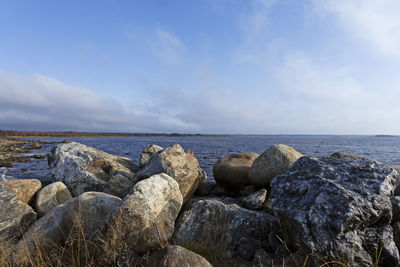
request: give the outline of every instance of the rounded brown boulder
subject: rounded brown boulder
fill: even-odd
[[[248,172],[254,161],[259,155],[255,153],[237,153],[222,158],[217,161],[214,165],[213,170],[213,175],[216,182],[231,190],[240,190],[245,186],[251,184],[248,177]]]

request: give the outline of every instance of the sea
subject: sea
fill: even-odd
[[[335,152],[342,152],[374,159],[392,165],[400,166],[400,136],[369,136],[353,135],[349,136],[325,135],[230,135],[221,137],[199,136],[165,137],[118,137],[96,138],[68,138],[68,140],[78,142],[116,155],[128,157],[138,164],[141,152],[147,144],[155,144],[165,148],[174,144],[179,144],[186,150],[192,150],[198,160],[200,165],[206,172],[209,179],[213,179],[212,170],[214,164],[221,157],[240,152],[252,152],[260,154],[273,144],[284,144],[292,147],[304,155],[314,157],[330,155]],[[0,168],[0,178],[35,178],[45,182],[49,182],[49,172],[46,158],[38,159],[32,158],[32,162],[14,163],[13,168]],[[29,140],[33,140],[49,142],[42,145],[41,149],[32,151],[33,154],[43,154],[48,153],[50,149],[66,138],[25,138]]]

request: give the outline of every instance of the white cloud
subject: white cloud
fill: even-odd
[[[400,1],[396,0],[327,0],[323,1],[317,0],[313,0],[313,6],[318,13],[324,15],[329,14],[334,16],[340,23],[342,27],[346,29],[351,36],[361,39],[361,41],[365,41],[372,47],[381,53],[386,55],[400,57]]]
[[[159,28],[154,31],[154,37],[147,40],[149,44],[156,56],[168,64],[174,65],[178,63],[183,59],[186,48],[185,44],[181,40],[178,36]]]

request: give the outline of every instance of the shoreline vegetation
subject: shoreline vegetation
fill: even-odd
[[[123,133],[101,132],[86,132],[64,131],[24,131],[4,130],[0,130],[0,137],[19,138],[28,138],[40,137],[45,138],[70,137],[87,137],[91,138],[102,137],[223,137],[227,135],[215,134],[193,134],[171,133]]]

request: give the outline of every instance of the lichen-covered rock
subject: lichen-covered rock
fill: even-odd
[[[29,261],[29,257],[35,257],[40,253],[45,252],[49,257],[53,253],[57,253],[60,248],[64,247],[67,240],[71,242],[76,240],[75,236],[79,235],[87,240],[95,231],[101,225],[105,222],[108,213],[121,204],[121,199],[115,196],[99,192],[85,192],[79,196],[69,200],[52,209],[34,223],[30,229],[18,243],[15,249],[15,255],[18,255],[16,265],[22,265]],[[28,256],[26,252],[30,252]],[[22,257],[24,255],[27,257]]]
[[[396,266],[399,261],[399,253],[393,241],[393,233],[390,224],[392,217],[392,207],[390,199],[399,180],[399,172],[387,165],[374,161],[339,153],[331,156],[318,158],[302,157],[286,173],[274,178],[271,182],[271,205],[279,219],[283,234],[288,245],[295,247],[297,243],[304,254],[313,253],[322,257],[337,259],[338,255],[343,259],[352,262],[352,266],[372,266],[375,261],[376,250],[382,249],[382,265],[387,266]]]
[[[199,186],[207,177],[206,173],[201,169],[197,160],[192,151],[185,152],[179,144],[174,145],[156,153],[151,158],[147,165],[137,173],[137,177],[140,179],[146,178],[156,174],[163,173],[167,174],[178,182],[181,193],[185,202],[190,199]]]
[[[55,182],[46,186],[39,191],[36,198],[35,203],[35,208],[37,213],[41,216],[48,212],[51,209],[59,205],[72,198],[71,194],[67,187],[61,182]]]
[[[268,245],[268,237],[269,233],[277,223],[276,219],[270,215],[262,212],[258,212],[245,209],[232,202],[220,199],[203,198],[193,199],[187,205],[186,210],[182,211],[176,223],[176,229],[173,238],[177,244],[205,256],[212,263],[216,256],[222,258],[239,258],[248,260],[254,257],[256,251],[265,245]]]
[[[7,186],[19,199],[21,201],[24,203],[29,204],[33,199],[36,193],[41,189],[42,185],[40,181],[36,179],[11,179],[13,180],[9,180],[0,182],[0,184],[3,184]]]
[[[150,144],[145,147],[141,154],[140,161],[140,162],[139,166],[142,167],[146,165],[149,161],[151,157],[153,154],[162,150],[163,150],[163,148],[159,146],[154,144]]]
[[[36,214],[32,208],[28,205],[20,201],[18,198],[6,185],[0,184],[0,242],[16,242],[28,228],[36,219]]]
[[[84,192],[91,191],[98,191],[108,193],[119,197],[123,197],[129,192],[135,181],[134,177],[138,167],[128,158],[112,155],[107,153],[82,144],[73,142],[58,145],[50,150],[48,156],[48,161],[50,169],[51,178],[55,181],[61,181],[69,188],[74,196],[77,196]]]
[[[178,183],[172,178],[163,173],[155,175],[136,184],[130,194],[125,197],[122,205],[112,212],[105,225],[101,227],[92,239],[99,243],[102,251],[122,251],[126,249],[136,253],[144,253],[153,248],[163,248],[168,242],[174,231],[174,225],[182,204],[183,199],[179,189]]]
[[[278,144],[270,147],[259,156],[253,163],[249,171],[249,179],[252,184],[258,186],[268,186],[271,179],[278,175],[285,173],[292,164],[303,155],[291,147],[282,144]]]
[[[146,266],[151,267],[168,267],[172,266],[177,267],[187,267],[191,266],[204,267],[212,267],[212,265],[203,257],[183,247],[174,245],[170,245],[162,250],[152,254],[149,258],[148,262]]]
[[[265,189],[261,189],[247,196],[239,198],[239,201],[241,205],[245,208],[252,210],[258,210],[262,208],[262,206],[266,200],[267,194],[267,190]]]
[[[251,184],[248,176],[250,167],[251,167],[254,161],[259,155],[255,153],[237,153],[224,157],[220,159],[214,164],[213,169],[213,175],[216,182],[231,190],[240,190],[244,187]]]

